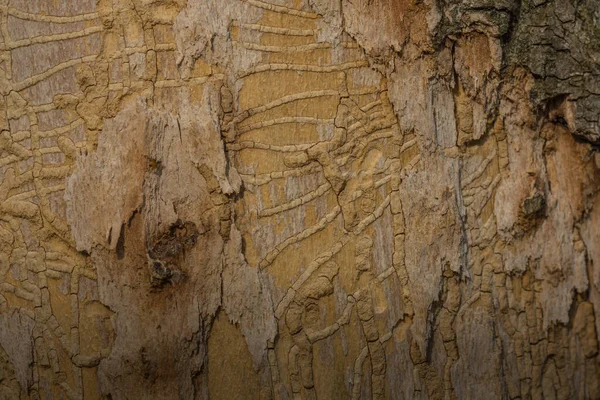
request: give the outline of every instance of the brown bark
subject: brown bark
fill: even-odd
[[[594,0],[393,0],[68,0],[0,0],[0,398],[45,399],[221,399],[363,399],[600,398],[600,153],[600,31],[597,26],[600,5]]]

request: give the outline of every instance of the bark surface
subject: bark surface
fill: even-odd
[[[599,399],[600,389],[600,1],[589,0],[0,0],[0,399]]]

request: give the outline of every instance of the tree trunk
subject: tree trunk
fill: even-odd
[[[600,399],[600,27],[600,2],[589,0],[0,0],[0,399]]]

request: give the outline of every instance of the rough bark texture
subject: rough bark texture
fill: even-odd
[[[0,0],[0,398],[5,399],[403,399],[599,399],[600,379],[600,1],[591,0]]]

